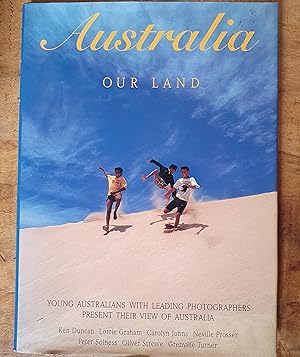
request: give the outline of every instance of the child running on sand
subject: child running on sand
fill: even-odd
[[[169,188],[174,186],[174,179],[173,175],[177,169],[177,165],[171,164],[168,168],[164,166],[155,160],[153,159],[147,161],[148,163],[152,163],[158,166],[160,170],[156,169],[154,170],[147,175],[142,175],[141,177],[144,182],[149,178],[152,176],[154,177],[154,182],[158,187],[163,189],[168,190]]]
[[[182,166],[181,169],[182,178],[177,180],[173,187],[169,188],[167,193],[164,195],[166,199],[169,199],[171,193],[177,190],[176,194],[174,198],[165,208],[163,212],[166,214],[173,210],[175,207],[177,210],[174,226],[169,224],[165,228],[177,230],[181,215],[186,207],[190,197],[193,190],[200,187],[196,181],[194,177],[189,177],[189,167],[185,166]]]
[[[109,225],[110,219],[113,203],[115,203],[115,207],[113,215],[113,219],[117,219],[117,211],[120,205],[122,198],[122,191],[126,190],[127,186],[126,180],[123,176],[123,169],[120,167],[116,167],[114,170],[116,175],[109,175],[103,167],[98,167],[104,174],[107,178],[108,182],[108,194],[106,202],[107,211],[106,212],[106,225],[102,226],[104,231],[109,232]]]

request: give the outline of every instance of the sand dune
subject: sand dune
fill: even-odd
[[[276,192],[221,201],[190,204],[182,219],[183,224],[178,232],[164,233],[166,218],[157,210],[125,215],[121,215],[113,224],[111,232],[105,236],[102,227],[105,214],[94,214],[82,222],[50,227],[23,229],[20,235],[20,281],[18,350],[25,351],[104,355],[104,351],[116,355],[122,351],[123,355],[136,354],[164,356],[184,355],[189,356],[264,356],[268,357],[275,356],[276,272],[276,199]],[[212,304],[234,304],[249,305],[251,309],[247,312],[213,311],[214,321],[163,321],[158,319],[148,320],[117,320],[82,317],[83,309],[64,307],[49,307],[46,299],[63,300],[74,300],[172,302]],[[200,339],[192,336],[193,330],[238,332],[238,338],[202,338],[202,342],[217,342],[217,348],[174,348],[165,344],[163,348],[156,346],[132,347],[113,346],[105,347],[93,344],[89,345],[78,344],[79,334],[60,333],[59,327],[70,328],[74,326],[98,330],[102,328],[113,328],[141,329],[144,335],[131,338],[137,340],[158,341],[158,337],[154,338],[146,335],[147,329],[170,331],[189,331],[189,337],[168,338],[164,341],[195,341]],[[94,340],[100,334],[86,337]],[[114,340],[116,336],[109,336],[107,340]],[[195,311],[202,315],[208,311]],[[184,313],[196,312],[183,309]],[[125,336],[118,336],[119,341],[123,340]]]

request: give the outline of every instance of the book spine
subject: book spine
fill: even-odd
[[[20,244],[19,240],[20,218],[20,193],[21,171],[21,158],[22,136],[22,102],[21,98],[24,96],[22,94],[23,90],[22,79],[24,50],[25,26],[26,9],[28,4],[23,4],[22,13],[22,25],[21,47],[20,82],[20,90],[19,113],[19,118],[18,147],[18,165],[17,188],[16,216],[16,245],[15,282],[15,294],[14,317],[14,324],[13,347],[14,351],[18,350],[18,313],[19,305],[18,307],[19,289],[19,262]]]

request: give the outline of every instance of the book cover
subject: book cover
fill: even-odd
[[[277,185],[276,181],[277,137],[277,3],[120,2],[95,3],[69,3],[25,4],[23,10],[18,189],[17,272],[14,349],[19,352],[111,356],[190,356],[275,357],[277,264]]]

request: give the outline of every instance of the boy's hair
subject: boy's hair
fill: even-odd
[[[173,169],[172,168],[176,171],[177,169],[177,165],[173,164],[172,163],[169,167],[169,169]]]
[[[118,171],[120,171],[122,174],[123,170],[121,167],[117,167],[113,170]]]
[[[183,166],[182,165],[181,170],[185,170],[184,169],[188,171],[190,171],[189,167],[187,166]]]

